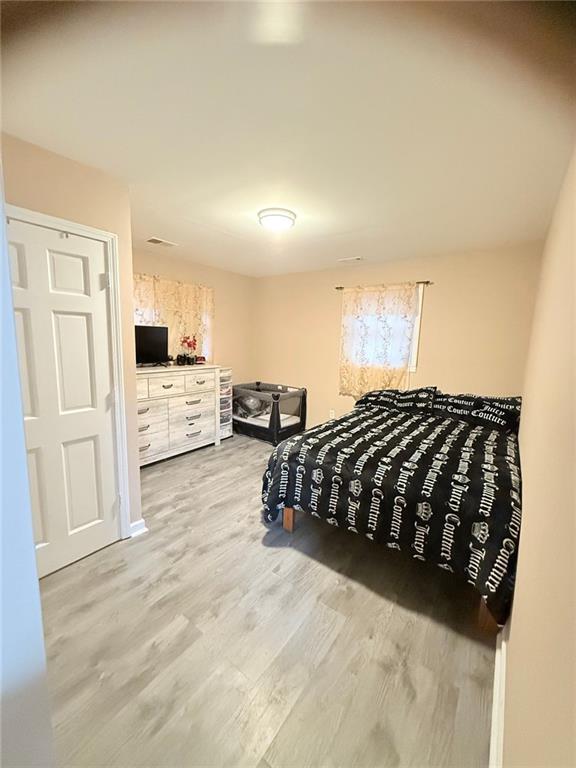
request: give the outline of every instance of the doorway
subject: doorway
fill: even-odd
[[[120,334],[117,247],[115,235],[12,206],[7,206],[7,230],[12,282],[36,556],[40,578],[128,535],[127,494],[126,444]]]

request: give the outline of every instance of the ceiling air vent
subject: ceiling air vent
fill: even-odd
[[[353,262],[362,261],[364,257],[360,256],[353,256],[349,257],[345,257],[337,259],[338,262]]]
[[[177,243],[163,239],[155,237],[152,237],[147,240],[148,243],[155,245],[161,245],[169,247],[172,247],[177,245]]]

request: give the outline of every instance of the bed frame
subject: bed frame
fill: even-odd
[[[285,507],[283,511],[283,516],[282,521],[284,530],[291,533],[293,532],[295,523],[295,510],[289,507]]]

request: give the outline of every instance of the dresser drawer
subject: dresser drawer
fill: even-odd
[[[170,414],[178,412],[182,412],[201,409],[201,410],[214,409],[214,402],[215,400],[213,392],[203,392],[201,393],[191,393],[187,395],[170,398],[169,403],[169,408]]]
[[[207,410],[203,411],[196,409],[188,411],[180,411],[175,414],[171,413],[170,418],[170,435],[178,431],[191,431],[191,427],[208,427],[215,424],[215,410]]]
[[[213,420],[211,423],[201,424],[170,430],[170,448],[176,448],[191,449],[198,446],[214,442],[215,428]]]
[[[232,397],[232,388],[231,384],[221,383],[220,386],[220,396],[223,397]]]
[[[148,393],[148,378],[143,378],[137,377],[137,400],[148,398],[149,394]]]
[[[146,402],[142,402],[138,404],[137,409],[138,421],[152,417],[152,415],[167,418],[168,414],[168,399],[159,399],[157,400],[150,400]]]
[[[168,450],[170,446],[167,429],[166,428],[162,431],[154,434],[139,436],[138,443],[139,458],[140,462],[151,456],[162,453]]]
[[[166,432],[168,427],[168,401],[165,399],[159,399],[139,403],[137,410],[137,415],[138,433],[139,437],[163,431]]]
[[[213,371],[205,372],[200,371],[198,374],[186,374],[186,391],[189,392],[203,391],[212,389],[213,391],[215,384],[215,377]]]
[[[149,397],[157,397],[162,396],[182,394],[186,391],[185,385],[185,381],[188,377],[182,376],[161,376],[151,377],[149,380]]]
[[[138,422],[138,435],[141,436],[159,432],[162,431],[166,431],[168,427],[168,421],[166,416],[151,415],[149,418],[139,417]]]

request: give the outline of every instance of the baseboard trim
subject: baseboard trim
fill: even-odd
[[[148,532],[148,529],[144,520],[142,517],[139,521],[131,522],[130,527],[130,537],[134,537],[142,534]]]
[[[505,701],[506,663],[507,646],[509,633],[509,622],[497,636],[496,647],[494,673],[491,727],[490,745],[489,768],[503,768],[504,729]]]

